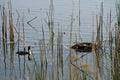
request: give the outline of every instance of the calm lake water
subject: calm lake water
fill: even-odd
[[[50,43],[49,38],[50,40],[49,30],[48,26],[46,22],[48,20],[47,13],[49,12],[50,0],[11,0],[12,2],[12,9],[13,19],[15,27],[17,30],[18,32],[18,26],[15,25],[17,25],[18,15],[16,11],[18,11],[18,12],[20,16],[19,23],[20,21],[20,26],[22,26],[22,19],[24,19],[25,33],[26,45],[29,46],[29,45],[32,46],[32,52],[34,55],[36,61],[38,64],[40,60],[40,56],[39,41],[43,38],[42,33],[42,27],[44,28],[45,40],[47,46],[47,44],[49,45]],[[56,55],[57,51],[57,43],[58,29],[63,31],[60,31],[66,34],[63,34],[63,42],[64,50],[63,48],[64,60],[65,60],[69,54],[70,40],[70,34],[71,18],[72,12],[74,17],[74,18],[72,34],[72,44],[74,44],[76,40],[76,35],[78,36],[77,40],[80,41],[79,34],[79,21],[78,23],[79,17],[79,0],[74,0],[74,6],[72,0],[54,0],[54,32],[55,36],[54,40],[55,44],[54,48],[55,48],[54,52]],[[93,26],[92,28],[93,19],[94,17],[94,33],[96,36],[96,15],[98,15],[100,14],[100,10],[101,2],[103,1],[103,5],[104,9],[103,11],[104,15],[104,26],[108,25],[106,23],[106,22],[111,10],[112,26],[113,27],[114,27],[116,19],[116,13],[115,4],[114,0],[80,0],[80,21],[81,19],[80,28],[80,32],[83,42],[91,42],[92,40],[92,32]],[[18,39],[18,36],[16,30],[15,33],[15,41],[16,43],[14,47],[14,60],[15,61],[11,62],[10,51],[9,36],[8,36],[8,46],[6,58],[4,55],[4,52],[2,46],[2,29],[0,28],[0,52],[0,80],[16,80],[14,79],[21,80],[30,80],[23,77],[25,76],[24,74],[23,76],[24,70],[24,58],[23,56],[19,57],[21,58],[20,65],[19,64],[19,59],[17,54],[16,53],[18,50],[17,43]],[[48,72],[51,72],[51,53],[47,53],[48,63]],[[28,61],[26,56],[27,67],[32,68],[34,67],[34,61]],[[7,9],[8,1],[9,0],[0,0],[0,5],[3,6],[3,3]],[[106,27],[104,27],[104,39],[106,39],[108,38],[107,34],[107,30]],[[92,62],[91,56],[89,53],[88,56],[84,57],[86,58],[90,59],[86,62],[90,63],[91,60]],[[22,27],[19,29],[21,30],[20,32],[21,40],[23,36],[22,31]],[[20,49],[19,50],[23,50],[23,44],[21,41],[20,45]],[[31,20],[31,19],[35,18],[34,20],[30,22],[31,26],[26,23]],[[69,72],[67,70],[68,67],[66,63],[64,68],[66,69],[65,72]],[[2,27],[1,17],[0,15],[0,27]],[[13,70],[11,70],[12,62],[14,65]],[[9,31],[9,27],[10,26],[7,26],[7,30]],[[66,74],[65,77],[68,77],[69,74]],[[28,76],[31,76],[29,75],[25,74]],[[9,33],[8,31],[8,35],[10,34]],[[33,68],[32,70],[30,70],[32,72]],[[26,72],[28,71],[29,71],[28,69]],[[0,10],[1,12],[1,8]],[[49,76],[48,79],[49,80]]]

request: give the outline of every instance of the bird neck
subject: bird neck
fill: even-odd
[[[30,49],[28,51],[28,60],[32,60],[32,53]]]
[[[31,54],[31,50],[29,48],[28,53]]]

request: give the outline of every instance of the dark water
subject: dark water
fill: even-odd
[[[50,36],[48,26],[45,21],[48,20],[47,14],[49,10],[50,0],[11,0],[12,2],[12,8],[14,23],[16,29],[19,30],[18,26],[16,26],[18,18],[18,16],[16,10],[19,12],[20,16],[19,22],[21,27],[22,19],[24,19],[25,33],[26,46],[32,46],[32,52],[34,55],[36,61],[38,64],[40,60],[40,56],[39,41],[43,38],[42,33],[42,27],[43,25],[45,36],[45,38],[46,44],[50,44],[50,40],[49,42]],[[74,4],[73,6],[72,0],[55,0],[54,3],[54,26],[55,40],[54,38],[55,45],[55,49],[54,53],[56,54],[57,53],[56,46],[57,48],[57,43],[58,29],[62,29],[63,35],[63,44],[64,48],[63,51],[64,55],[64,59],[66,59],[69,54],[70,40],[70,33],[71,17],[73,11],[74,20],[73,24],[72,39],[72,44],[74,44],[76,40],[76,34],[78,38],[78,41],[80,41],[78,34],[79,35],[78,29],[79,29],[78,17],[79,13],[79,3],[78,5],[79,0],[74,0]],[[116,20],[115,17],[116,17],[115,4],[114,0],[81,0],[80,5],[80,20],[81,18],[80,32],[82,39],[85,42],[91,42],[92,40],[92,18],[94,15],[94,31],[96,35],[96,26],[95,28],[96,22],[96,15],[99,15],[100,11],[101,2],[103,1],[104,13],[104,23],[106,22],[107,18],[107,14],[108,16],[111,8],[112,26],[114,26]],[[16,32],[15,33],[15,42],[16,42],[14,46],[14,60],[12,60],[10,55],[10,51],[9,36],[8,38],[8,42],[7,47],[8,45],[6,57],[4,55],[2,43],[2,33],[0,33],[0,37],[1,41],[0,46],[0,53],[1,51],[0,58],[0,79],[3,80],[10,80],[8,79],[15,80],[13,79],[17,78],[17,80],[23,80],[25,76],[25,80],[31,80],[26,78],[30,78],[30,75],[28,75],[29,71],[29,70],[26,69],[31,69],[30,72],[34,71],[35,70],[30,68],[32,68],[34,67],[34,61],[28,61],[26,55],[26,63],[28,64],[24,64],[24,56],[21,56],[20,59],[21,60],[19,64],[19,59],[17,54],[15,54],[18,50],[17,44],[18,36]],[[48,65],[48,72],[51,72],[51,54],[49,53],[47,53]],[[86,62],[90,63],[92,60],[91,58],[92,56],[88,54],[89,55],[84,58],[86,59],[90,59]],[[5,4],[5,7],[7,7],[8,2],[7,0],[3,1],[1,0],[1,5]],[[104,39],[107,39],[107,31],[105,27],[104,28]],[[30,24],[32,25],[31,26],[26,23],[31,20],[31,19],[35,18]],[[23,50],[23,44],[21,41],[20,46],[20,50]],[[65,66],[65,72],[69,72],[67,70],[68,67],[66,63]],[[22,27],[19,29],[21,30],[20,33],[21,39],[22,37]],[[65,77],[68,77],[69,74],[66,74]],[[0,26],[2,26],[1,23],[2,23],[0,19]],[[2,29],[0,28],[1,31],[0,32],[2,32]],[[7,29],[9,30],[9,26]],[[103,25],[105,26],[107,24]],[[25,75],[22,74],[25,73]]]

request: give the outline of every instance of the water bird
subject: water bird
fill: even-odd
[[[79,52],[92,52],[92,43],[86,42],[82,42],[84,43],[77,43],[74,45],[70,47],[73,49],[74,49]]]
[[[28,51],[23,50],[25,51],[20,51],[16,52],[16,54],[21,55],[28,55],[28,60],[32,60],[32,57],[31,46],[28,46]]]

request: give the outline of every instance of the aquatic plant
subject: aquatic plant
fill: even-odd
[[[119,66],[120,68],[120,56],[119,52],[120,48],[120,36],[119,38],[120,32],[120,1],[118,0],[116,0],[116,8],[117,20],[117,24],[115,30],[115,49],[113,57],[114,57],[113,60],[114,65],[113,63],[114,67],[113,68],[113,79],[115,80],[119,80],[120,78],[119,74],[120,76],[119,70],[120,72]]]
[[[39,46],[39,50],[40,56],[38,60],[37,61],[33,53],[33,60],[31,61],[25,61],[25,55],[23,61],[24,66],[20,64],[20,56],[19,59],[19,65],[20,77],[21,77],[21,73],[25,78],[26,71],[28,68],[28,74],[32,75],[26,77],[30,79],[41,80],[98,80],[103,79],[107,80],[111,79],[112,76],[113,80],[118,80],[120,79],[119,74],[120,76],[119,69],[120,57],[119,52],[120,46],[120,37],[119,39],[120,31],[119,26],[120,21],[119,18],[120,8],[118,4],[116,4],[117,18],[117,25],[112,27],[111,24],[112,22],[111,17],[111,9],[108,18],[105,23],[104,21],[103,10],[104,9],[103,2],[101,4],[100,14],[98,15],[97,13],[96,18],[96,23],[94,23],[94,13],[92,16],[92,42],[90,43],[90,52],[85,52],[89,50],[89,49],[82,49],[85,50],[83,53],[75,51],[74,50],[68,47],[67,46],[68,53],[66,59],[64,55],[65,54],[64,49],[64,39],[65,39],[64,34],[61,27],[58,24],[58,33],[53,29],[56,27],[54,19],[54,7],[53,0],[50,0],[50,3],[49,10],[47,14],[47,18],[46,22],[48,27],[49,36],[47,36],[48,41],[46,41],[46,35],[45,37],[46,32],[42,20],[41,23],[41,33],[42,35],[40,36],[39,43],[37,47]],[[6,14],[6,10],[3,6],[2,13],[2,35],[3,43],[4,49],[5,47],[4,53],[6,53],[7,39],[7,29],[6,25],[8,25],[6,21],[7,15],[9,18],[9,24],[10,30],[9,34],[10,38],[10,49],[10,54],[11,72],[10,77],[13,76],[15,77],[15,79],[19,77],[18,75],[12,75],[16,73],[13,71],[14,65],[14,37],[15,31],[14,33],[14,29],[18,35],[17,37],[18,39],[18,50],[19,52],[20,41],[22,42],[24,47],[23,49],[25,50],[27,37],[25,33],[25,16],[23,13],[22,22],[20,25],[20,15],[18,11],[16,11],[18,15],[17,23],[16,24],[16,29],[15,27],[14,23],[15,24],[13,20],[11,3],[9,3],[9,9],[8,7],[9,15]],[[74,33],[73,35],[74,21],[74,16],[75,18],[74,11],[75,7],[74,0],[72,0],[73,9],[72,10],[69,28],[70,28],[69,33],[69,46],[72,46],[73,39]],[[80,0],[79,0],[79,4],[78,17],[79,15],[78,22],[78,36],[75,32],[76,43],[75,48],[76,46],[77,45],[81,45],[85,47],[83,48],[86,48],[83,41],[80,33],[81,29],[80,16]],[[105,26],[108,30],[108,37],[105,41],[104,39],[104,28]],[[33,63],[34,67],[28,66],[27,62]],[[38,17],[34,17],[34,18],[28,21],[27,24],[31,24],[29,23]],[[20,31],[22,28],[22,37],[20,37],[21,33]],[[6,54],[4,57],[4,62],[6,59]],[[21,65],[23,68],[23,74],[21,69]],[[6,64],[5,62],[5,69],[7,69]],[[90,61],[88,57],[88,55],[90,57]],[[49,69],[48,65],[49,66],[51,67]],[[96,39],[94,39],[95,37],[96,35]],[[111,30],[115,29],[114,30],[114,31]],[[80,44],[77,43],[81,42],[80,43]],[[50,57],[47,56],[51,55],[50,56]],[[109,45],[106,44],[108,43]]]

